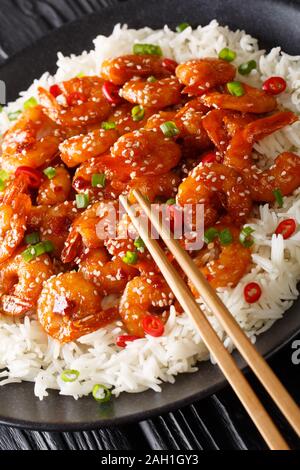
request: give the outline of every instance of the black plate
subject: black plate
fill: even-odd
[[[157,28],[161,27],[166,23],[173,27],[185,20],[195,26],[199,24],[205,25],[215,17],[222,24],[228,24],[232,29],[242,28],[259,39],[262,46],[267,48],[279,45],[289,54],[299,54],[300,34],[300,9],[298,1],[262,0],[250,0],[246,2],[238,0],[155,0],[133,1],[120,4],[101,13],[88,16],[77,22],[67,25],[11,59],[0,70],[0,78],[6,82],[9,101],[15,99],[19,91],[23,90],[46,70],[55,71],[56,52],[60,50],[65,54],[78,53],[92,47],[92,39],[98,34],[110,34],[115,23],[122,22],[136,28],[147,25]],[[201,363],[197,373],[180,375],[177,379],[175,385],[164,384],[162,394],[149,391],[139,394],[122,394],[120,398],[104,406],[99,406],[93,399],[86,397],[76,401],[72,398],[59,396],[55,391],[50,391],[48,397],[41,403],[33,394],[33,385],[29,383],[13,384],[0,388],[0,423],[40,430],[78,430],[115,425],[134,420],[142,420],[159,413],[185,405],[214,392],[224,386],[226,382],[219,370],[208,363]],[[270,356],[300,331],[299,301],[297,301],[284,318],[276,323],[273,328],[258,339],[257,347],[262,354]],[[244,368],[244,363],[238,358],[239,365]]]

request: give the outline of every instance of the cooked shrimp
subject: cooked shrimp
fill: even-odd
[[[126,55],[111,59],[105,60],[102,64],[101,71],[101,75],[104,79],[112,82],[117,85],[122,85],[134,77],[148,77],[152,75],[158,77],[170,75],[170,73],[163,65],[162,60],[160,57],[153,55],[136,55],[132,54],[130,55]]]
[[[235,96],[228,94],[216,92],[211,92],[206,94],[201,97],[202,102],[207,106],[216,108],[233,110],[234,111],[239,111],[243,113],[250,113],[259,114],[271,112],[277,107],[277,102],[275,97],[259,89],[243,84],[245,94],[241,96]]]
[[[46,332],[49,335],[63,343],[73,341],[86,334],[90,333],[99,329],[114,321],[117,317],[116,309],[110,309],[105,311],[101,310],[101,305],[102,297],[95,288],[94,284],[84,278],[82,273],[76,272],[70,272],[51,277],[44,285],[43,289],[39,298],[37,311],[39,322]]]
[[[29,195],[25,194],[27,187],[27,181],[21,176],[17,176],[14,180],[10,182],[5,191],[0,208],[0,263],[2,263],[12,255],[17,247],[21,244],[25,233],[27,220],[31,206],[31,200]]]
[[[205,218],[205,225],[210,226],[216,222],[218,214],[218,207],[215,205],[221,203],[236,222],[246,219],[250,212],[252,207],[252,202],[249,190],[242,177],[233,169],[218,163],[211,163],[203,165],[201,162],[179,186],[177,198],[177,202],[182,206],[186,204],[204,204]]]
[[[52,206],[63,202],[67,200],[69,196],[71,189],[71,179],[68,171],[63,166],[55,167],[55,176],[51,179],[45,179],[39,188],[37,198],[37,203],[40,205],[47,205]]]
[[[131,181],[126,188],[126,192],[129,192],[129,197],[132,203],[134,199],[130,192],[134,189],[139,189],[140,192],[149,199],[150,202],[154,202],[156,198],[163,198],[166,200],[172,198],[176,195],[178,186],[180,182],[180,178],[177,174],[173,172],[169,172],[161,175],[153,176],[145,176],[136,178]]]
[[[100,129],[96,129],[84,135],[78,135],[66,140],[60,145],[59,149],[61,153],[61,158],[68,167],[73,167],[94,157],[96,157],[108,151],[113,144],[119,139],[119,133],[114,129],[108,130]]]
[[[181,99],[181,91],[182,87],[178,80],[174,77],[160,79],[154,82],[148,82],[147,80],[139,79],[135,79],[131,80],[124,85],[121,91],[121,94],[123,98],[132,103],[136,103],[145,107],[148,107],[156,109],[160,109],[180,103]]]
[[[33,168],[37,168],[50,162],[57,153],[59,144],[61,140],[57,127],[43,112],[41,106],[35,106],[24,111],[18,120],[4,135],[2,146],[2,156],[1,165],[4,170],[8,172],[14,172],[20,166],[28,166]]]
[[[22,316],[34,308],[42,289],[43,282],[55,273],[50,257],[45,254],[38,257],[28,262],[24,260],[22,254],[18,253],[2,263],[0,272],[1,288],[0,287],[1,298],[0,302],[2,311],[6,314],[15,317]]]
[[[159,129],[160,125],[168,121],[172,121],[174,122],[176,114],[176,111],[160,111],[156,113],[151,115],[151,116],[147,121],[146,126],[145,124],[145,129]]]
[[[39,99],[45,113],[54,121],[58,124],[63,126],[72,128],[77,127],[82,127],[103,121],[107,117],[110,112],[111,106],[103,94],[102,89],[104,81],[98,77],[94,76],[85,76],[81,78],[77,77],[64,82],[59,85],[62,94],[57,99],[48,91],[41,87],[39,89]]]
[[[107,121],[116,124],[116,129],[119,133],[121,135],[137,130],[145,126],[148,118],[152,115],[154,111],[150,108],[144,108],[144,117],[139,120],[134,120],[132,116],[132,110],[135,106],[132,104],[127,102],[123,102],[125,103],[120,104],[117,108],[113,109],[110,115],[108,116]]]
[[[145,277],[139,276],[128,282],[120,302],[119,312],[123,322],[129,334],[144,337],[144,331],[142,325],[143,318],[148,314],[160,314],[161,319],[164,319],[164,312],[169,311],[169,306],[174,303],[174,296],[167,284],[161,275],[155,275],[152,277]]]
[[[176,76],[186,87],[183,92],[194,95],[199,95],[211,88],[224,84],[233,80],[235,76],[236,70],[234,66],[226,61],[214,58],[205,58],[201,59],[190,60],[180,65],[176,68]]]

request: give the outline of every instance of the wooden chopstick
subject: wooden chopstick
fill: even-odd
[[[242,403],[271,450],[288,450],[289,448],[282,436],[238,367],[233,358],[226,349],[213,328],[200,308],[191,292],[177,271],[169,261],[164,252],[155,239],[149,237],[148,226],[147,221],[138,219],[134,211],[124,196],[120,196],[120,200],[152,256],[180,304],[190,317],[206,346],[216,361],[223,373]],[[135,196],[138,201],[141,201],[140,205],[148,211],[148,207],[140,193],[135,192]]]
[[[151,207],[145,200],[139,191],[134,191],[133,193],[136,199],[166,244],[189,279],[190,279],[206,305],[216,317],[228,335],[230,336],[236,347],[281,411],[295,431],[300,437],[300,409],[265,360],[255,348],[251,342],[212,287],[192,260],[188,254],[172,236],[155,211],[151,211]]]

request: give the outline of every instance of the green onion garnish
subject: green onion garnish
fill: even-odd
[[[56,175],[56,169],[52,167],[47,167],[49,168],[46,168],[43,172],[47,177],[49,180],[53,179]]]
[[[33,232],[25,236],[25,242],[30,245],[34,245],[40,242],[40,236],[38,232]]]
[[[175,198],[171,198],[166,201],[166,205],[172,205],[176,204],[176,202]]]
[[[186,22],[184,22],[176,26],[176,31],[180,33],[181,32],[183,31],[190,26],[190,24]]]
[[[85,76],[85,73],[83,72],[79,72],[76,76],[76,77],[81,78]]]
[[[166,137],[173,137],[179,134],[179,132],[180,132],[175,123],[171,121],[168,121],[160,125],[160,128],[163,133]]]
[[[145,244],[142,239],[143,238],[139,237],[134,241],[134,246],[136,247],[138,251],[143,252],[145,251]]]
[[[274,196],[279,207],[280,209],[283,205],[283,196],[280,190],[280,188],[279,190],[278,188],[273,191]]]
[[[6,186],[5,181],[4,182],[1,178],[0,180],[0,191],[4,191],[4,190]]]
[[[133,53],[139,55],[145,55],[143,54],[150,55],[155,55],[162,56],[162,51],[160,47],[161,46],[150,44],[134,44],[133,49]]]
[[[14,121],[18,119],[19,115],[23,112],[21,111],[16,111],[14,112],[8,113],[8,118],[10,121]]]
[[[204,232],[204,242],[208,244],[212,242],[214,239],[218,237],[219,233],[220,232],[216,229],[212,227],[208,229]]]
[[[71,369],[73,370],[64,370],[61,374],[61,379],[65,382],[73,382],[77,380],[80,374],[79,371],[75,370]]]
[[[133,121],[140,121],[144,118],[145,114],[145,110],[143,106],[139,105],[135,106],[134,106],[131,111],[131,114]]]
[[[125,256],[123,258],[123,262],[127,264],[133,265],[137,263],[138,259],[138,254],[135,252],[127,251]]]
[[[154,76],[150,76],[147,78],[147,82],[152,83],[156,82],[157,80]]]
[[[101,127],[103,128],[101,129],[108,130],[115,129],[116,127],[116,123],[114,122],[103,122]]]
[[[50,241],[44,241],[30,246],[25,250],[22,253],[23,259],[27,262],[28,262],[43,254],[51,252],[54,250],[54,246],[52,242]]]
[[[245,93],[244,87],[243,86],[241,82],[236,81],[232,81],[227,83],[227,88],[229,92],[231,95],[239,97],[244,95]]]
[[[3,181],[5,181],[9,179],[9,172],[8,174],[5,170],[1,169],[0,170],[0,179]]]
[[[240,243],[245,247],[248,248],[252,246],[254,242],[253,238],[251,235],[254,231],[255,230],[248,226],[245,227],[244,226],[240,233],[239,238]]]
[[[255,60],[251,60],[245,63],[240,64],[240,65],[238,68],[238,72],[242,75],[246,75],[250,74],[251,71],[257,68],[257,64]]]
[[[222,59],[227,61],[230,62],[234,60],[235,60],[236,56],[236,52],[226,47],[220,51],[218,55],[219,59]]]
[[[26,110],[33,107],[37,106],[38,104],[37,100],[33,97],[30,98],[26,101],[24,102],[24,106],[23,104],[25,110]]]
[[[76,195],[76,205],[78,209],[84,209],[88,207],[89,203],[89,198],[88,194],[82,193]]]
[[[223,245],[227,245],[233,242],[233,237],[231,231],[227,228],[226,228],[220,232],[219,235],[220,243]]]
[[[93,388],[92,393],[93,397],[97,402],[101,403],[105,403],[109,401],[111,397],[111,391],[104,385],[100,384],[96,384]]]
[[[101,173],[97,174],[93,174],[92,177],[92,187],[100,187],[104,188],[105,186],[106,181],[106,177],[104,173]]]

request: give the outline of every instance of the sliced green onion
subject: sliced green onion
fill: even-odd
[[[25,240],[26,244],[33,245],[38,244],[40,240],[40,236],[38,232],[33,232],[25,236]]]
[[[105,186],[106,181],[106,177],[104,173],[100,173],[96,174],[93,174],[92,177],[92,187],[100,187],[104,188]]]
[[[4,181],[8,180],[10,176],[9,173],[8,174],[5,170],[1,169],[0,170],[0,178],[3,182]]]
[[[88,207],[89,203],[89,198],[88,194],[82,193],[76,195],[76,205],[78,209],[84,209]]]
[[[168,121],[160,125],[160,128],[163,133],[166,137],[172,137],[178,135],[180,131],[179,130],[174,122],[170,121]]]
[[[123,258],[123,262],[127,264],[133,265],[137,263],[138,259],[138,254],[135,252],[127,251],[125,256]]]
[[[76,77],[81,78],[85,76],[85,73],[83,72],[79,72]]]
[[[280,190],[280,188],[279,190],[278,188],[273,191],[274,196],[279,207],[280,209],[283,205],[283,196]]]
[[[166,205],[172,205],[176,204],[176,202],[175,198],[171,198],[166,201]]]
[[[236,56],[236,52],[226,47],[220,51],[218,55],[219,59],[222,59],[227,61],[230,62],[234,60],[235,60]]]
[[[103,122],[101,127],[103,128],[101,129],[108,130],[115,129],[116,127],[116,123],[114,122]]]
[[[56,169],[52,167],[47,167],[49,168],[46,168],[43,172],[47,177],[49,180],[53,179],[56,175]]]
[[[71,370],[64,370],[61,374],[61,379],[65,382],[73,382],[77,380],[80,374],[79,371],[73,369]]]
[[[242,245],[247,248],[251,247],[253,245],[254,241],[252,236],[251,235],[254,231],[255,230],[248,226],[245,227],[244,226],[239,235],[239,240]]]
[[[257,68],[257,64],[255,60],[251,60],[245,63],[240,64],[240,65],[238,68],[238,72],[242,75],[249,75],[251,71]]]
[[[138,238],[134,241],[134,245],[137,249],[138,251],[143,252],[145,251],[145,244],[140,236],[139,238]]]
[[[185,22],[182,23],[176,26],[176,30],[177,32],[181,32],[188,28],[190,25],[189,23]]]
[[[144,118],[145,114],[145,110],[143,106],[139,105],[135,106],[134,106],[131,111],[131,114],[133,121],[137,121],[136,122],[140,121]]]
[[[19,110],[17,111],[8,113],[8,118],[10,121],[14,121],[18,119],[19,115],[23,112]]]
[[[227,245],[233,242],[233,237],[231,231],[227,228],[226,228],[220,232],[219,235],[220,243],[223,245]]]
[[[6,186],[5,181],[4,182],[1,178],[0,180],[0,191],[4,191],[4,190]]]
[[[150,55],[155,55],[162,56],[162,51],[160,47],[161,46],[150,44],[134,44],[133,49],[133,53],[139,55],[145,55],[143,54]]]
[[[37,100],[33,97],[30,98],[26,101],[24,102],[24,106],[23,104],[25,110],[26,110],[33,107],[37,106],[38,104]]]
[[[231,95],[239,97],[244,95],[245,93],[245,91],[242,83],[237,81],[227,82],[227,88],[228,90]]]
[[[204,232],[204,242],[208,244],[212,242],[214,239],[218,237],[219,233],[220,232],[216,229],[212,227],[208,229]]]
[[[30,246],[25,250],[22,253],[23,259],[27,262],[28,262],[43,254],[51,252],[54,250],[54,246],[52,242],[50,241],[44,241]]]
[[[111,391],[104,385],[100,384],[96,384],[93,388],[92,393],[93,397],[96,401],[100,403],[104,403],[108,402],[111,398]]]
[[[154,76],[150,76],[147,78],[147,82],[152,83],[156,82],[157,80]]]

